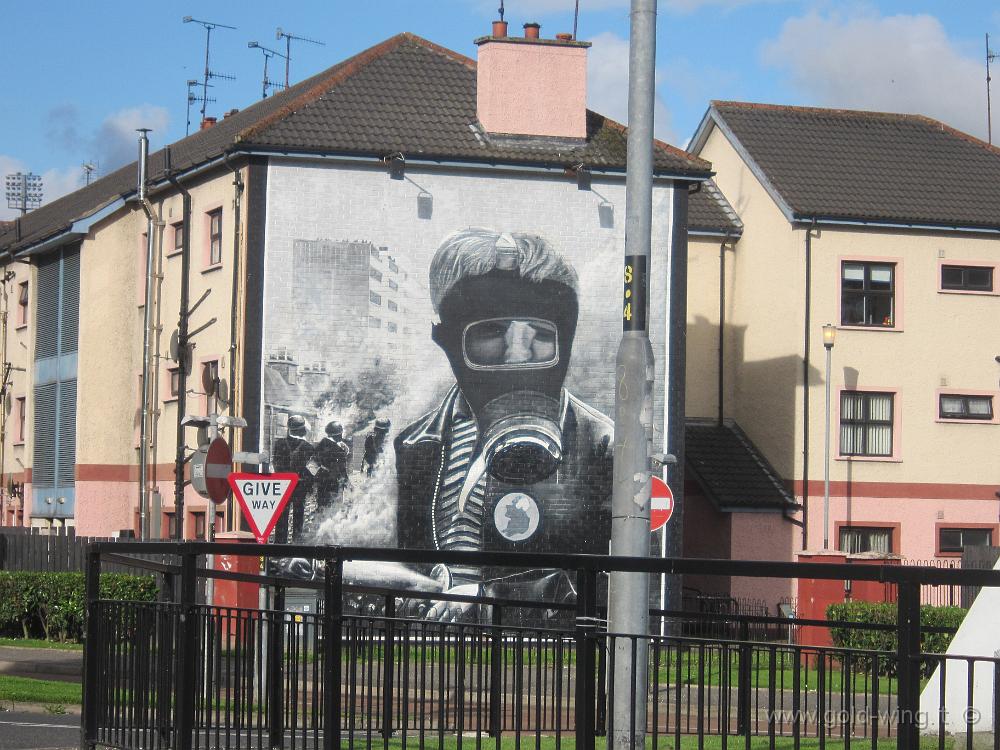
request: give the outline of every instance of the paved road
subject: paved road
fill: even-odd
[[[47,750],[67,748],[79,749],[80,733],[80,715],[54,715],[45,713],[12,711],[5,711],[0,714],[0,750]]]
[[[0,673],[40,679],[80,682],[82,675],[82,650],[72,650],[48,649],[0,646]]]

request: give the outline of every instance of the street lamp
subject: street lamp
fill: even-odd
[[[825,444],[824,467],[824,505],[823,528],[823,547],[824,551],[829,549],[829,508],[830,486],[830,434],[831,400],[830,396],[831,386],[831,367],[832,351],[836,336],[836,326],[829,323],[823,326],[823,343],[826,350],[825,389]]]

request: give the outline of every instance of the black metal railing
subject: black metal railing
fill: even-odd
[[[987,697],[970,673],[995,679],[994,659],[920,654],[919,595],[924,584],[1000,586],[1000,574],[988,571],[786,563],[469,553],[193,543],[93,544],[88,555],[88,612],[85,663],[84,745],[126,748],[194,748],[483,747],[598,747],[623,731],[653,747],[714,746],[812,746],[917,748],[921,731],[936,734],[942,743],[955,724],[934,724],[921,714],[921,683],[941,681],[939,707],[950,706],[946,690],[957,660],[965,666],[969,706],[980,706],[972,731],[982,733],[981,719],[989,706],[990,727],[1000,693],[991,682]],[[896,585],[899,617],[895,626],[834,622],[651,609],[652,635],[607,632],[603,575],[610,569],[653,573],[884,581]],[[345,561],[482,565],[514,569],[565,569],[573,582],[574,601],[538,601],[351,585],[344,575]],[[99,600],[97,582],[103,564],[131,554],[164,554],[172,565],[135,561],[163,575],[169,601],[156,604]],[[322,562],[322,573],[311,581],[200,568],[205,554],[295,556]],[[850,628],[894,633],[896,650],[854,649],[794,642],[798,626]],[[268,591],[266,606],[241,608],[198,604],[198,578],[258,583]],[[295,591],[313,592],[320,611],[291,612],[286,600]],[[629,691],[634,714],[615,727],[615,688]],[[644,680],[624,684],[611,679],[624,659]]]

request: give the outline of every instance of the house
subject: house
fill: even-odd
[[[1000,150],[934,120],[922,116],[713,101],[692,140],[690,151],[714,164],[714,183],[739,218],[743,232],[714,257],[691,252],[689,275],[702,277],[701,294],[690,286],[689,329],[689,384],[687,415],[737,425],[802,509],[789,514],[779,536],[744,535],[742,546],[767,546],[771,559],[792,559],[800,552],[874,553],[933,563],[959,556],[964,546],[1000,544],[1000,389]],[[825,458],[829,458],[829,500],[825,502]],[[824,324],[834,333],[830,350],[824,346]],[[829,452],[826,448],[826,416],[830,416]],[[710,294],[713,271],[720,293]]]
[[[16,493],[5,492],[5,523],[76,527],[77,533],[201,537],[240,525],[231,501],[215,506],[186,485],[190,454],[208,438],[183,418],[216,414],[246,420],[243,430],[224,420],[220,430],[236,450],[268,452],[276,469],[286,469],[287,439],[300,436],[312,447],[298,464],[305,538],[340,543],[463,548],[472,536],[493,549],[605,551],[607,543],[615,350],[620,336],[627,130],[585,107],[587,42],[499,35],[479,38],[479,63],[410,34],[402,34],[149,155],[147,187],[140,196],[134,163],[27,215],[0,234],[0,258],[14,275],[6,284],[19,322],[8,340],[14,429],[8,430],[2,469]],[[658,366],[654,421],[657,445],[683,454],[683,390],[666,394],[668,263],[673,256],[683,268],[690,244],[714,253],[720,239],[739,233],[734,213],[710,182],[711,164],[665,143],[655,144],[650,331]],[[488,475],[469,458],[478,435],[497,449],[545,450],[556,462],[488,464]],[[325,435],[351,449],[343,460],[350,487],[336,479],[339,468],[318,446]],[[388,420],[386,441],[367,451],[368,437]],[[669,291],[682,302],[684,274],[676,273]],[[501,422],[517,410],[517,431]],[[537,464],[537,476],[516,474]],[[682,340],[671,351],[683,361]]]

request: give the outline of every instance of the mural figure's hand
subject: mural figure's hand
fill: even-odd
[[[428,620],[443,622],[459,622],[468,611],[476,605],[472,602],[439,600],[430,602],[429,606],[423,616]],[[481,594],[480,585],[476,583],[454,586],[443,593],[474,597]]]

